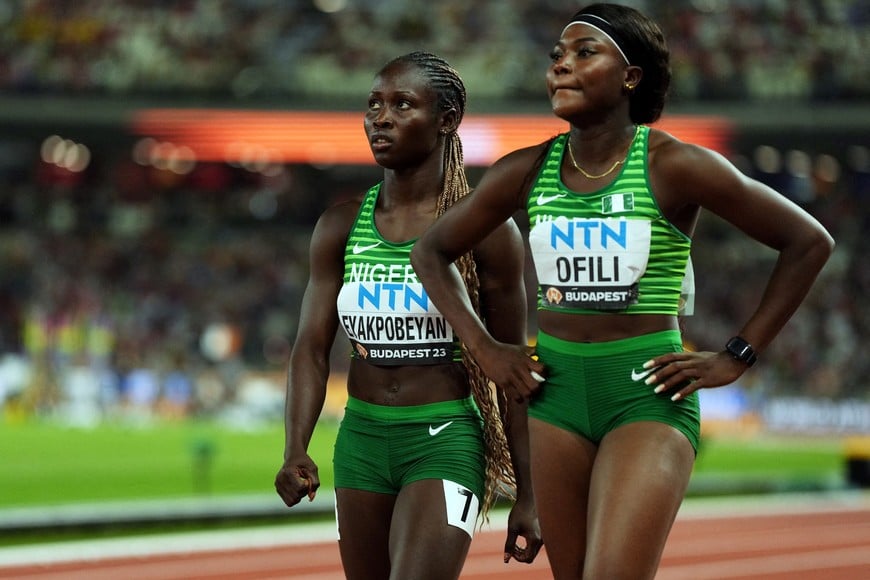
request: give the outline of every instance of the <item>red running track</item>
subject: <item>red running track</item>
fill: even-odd
[[[735,500],[687,501],[677,520],[667,545],[657,580],[716,580],[739,579],[766,580],[851,580],[870,579],[870,494],[854,494],[810,497],[797,495]],[[343,578],[332,525],[295,526],[215,532],[208,534],[180,534],[167,537],[72,543],[0,549],[0,577],[27,580],[190,580],[257,579],[338,580]],[[509,579],[540,580],[551,578],[543,551],[533,565],[501,562],[504,538],[503,520],[494,518],[492,527],[476,534],[461,578],[469,580]]]

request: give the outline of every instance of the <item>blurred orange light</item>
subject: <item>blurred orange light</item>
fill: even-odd
[[[191,148],[197,160],[233,163],[249,161],[250,151],[268,151],[270,162],[330,165],[373,165],[373,158],[365,138],[361,112],[257,111],[211,109],[150,109],[139,112],[133,119],[131,129],[135,135],[168,141]],[[467,115],[461,127],[466,164],[479,166],[488,165],[512,150],[542,142],[568,128],[565,122],[551,115],[511,114]],[[708,147],[727,156],[732,124],[727,119],[711,116],[672,116],[664,118],[655,125],[680,139]]]

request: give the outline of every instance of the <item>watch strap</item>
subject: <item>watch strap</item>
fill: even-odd
[[[754,365],[757,360],[757,355],[754,349],[746,340],[739,336],[733,336],[726,344],[726,350],[734,359],[744,363],[748,366]]]

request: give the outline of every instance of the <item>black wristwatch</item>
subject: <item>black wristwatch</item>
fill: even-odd
[[[744,363],[750,367],[757,361],[757,356],[752,346],[745,340],[739,336],[735,336],[728,341],[725,348],[728,353],[736,360]]]

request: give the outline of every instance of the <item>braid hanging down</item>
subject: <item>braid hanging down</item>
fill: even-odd
[[[463,362],[467,369],[472,392],[481,413],[484,423],[484,439],[486,454],[486,485],[481,507],[482,522],[488,521],[488,513],[500,492],[513,496],[516,485],[509,448],[507,442],[500,410],[506,403],[504,393],[492,385],[463,344]],[[469,191],[464,170],[462,148],[459,136],[454,132],[449,137],[449,142],[445,152],[445,181],[439,201],[438,216]],[[474,258],[470,252],[457,259],[456,264],[465,284],[472,304],[476,313],[480,316],[479,283]]]
[[[490,382],[463,344],[463,362],[467,370],[473,396],[482,416],[483,422],[486,468],[485,492],[480,511],[481,524],[488,521],[488,514],[500,493],[515,497],[516,482],[500,409],[506,406],[506,396]],[[465,112],[466,94],[464,84],[458,73],[446,61],[435,55],[424,52],[413,52],[399,59],[413,63],[428,76],[432,87],[438,95],[441,110],[456,110],[458,127]],[[448,134],[444,155],[444,179],[438,200],[437,215],[442,215],[446,210],[470,191],[465,171],[462,143],[457,131]],[[457,260],[456,264],[465,284],[476,313],[481,316],[479,300],[479,282],[473,255],[469,253]]]

